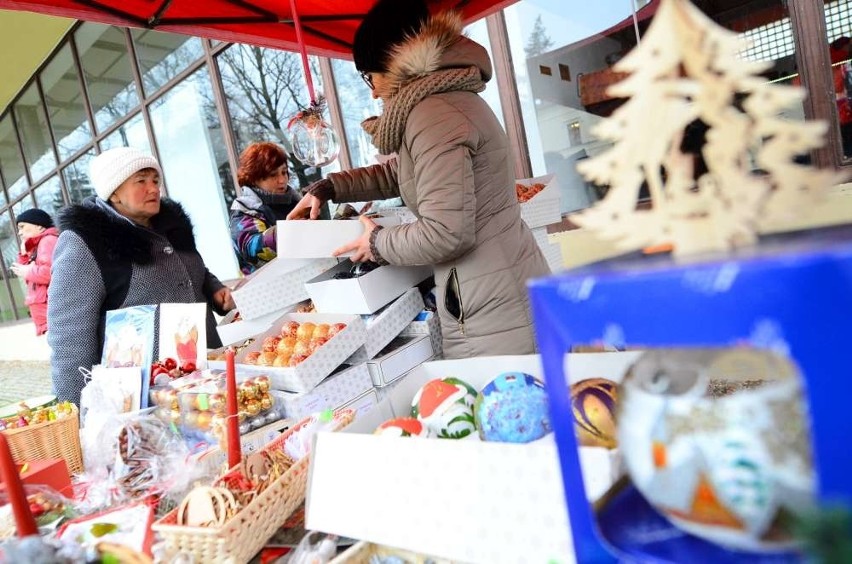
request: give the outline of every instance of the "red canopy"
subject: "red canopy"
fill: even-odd
[[[232,42],[238,42],[293,51],[298,51],[298,47],[289,0],[0,0],[0,9],[21,10],[113,25],[153,29]],[[349,57],[354,34],[363,16],[376,0],[297,0],[296,4],[307,49],[310,53],[338,57]],[[511,5],[517,0],[427,0],[434,12],[443,9],[456,9],[462,12],[467,23]]]

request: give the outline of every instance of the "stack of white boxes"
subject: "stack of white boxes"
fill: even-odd
[[[544,176],[517,180],[518,184],[530,185],[537,184],[544,184],[545,188],[526,202],[521,203],[521,217],[532,231],[537,244],[541,250],[552,272],[562,270],[563,266],[560,244],[550,241],[547,232],[546,226],[561,221],[561,202],[560,189],[554,174]]]

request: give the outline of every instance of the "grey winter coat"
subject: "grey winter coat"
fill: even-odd
[[[508,140],[493,112],[482,98],[471,91],[452,91],[430,95],[418,103],[408,115],[397,159],[390,163],[331,174],[335,202],[358,201],[399,196],[420,219],[416,223],[383,229],[375,236],[374,247],[383,260],[396,265],[434,264],[445,357],[460,358],[486,355],[534,353],[535,347],[526,283],[529,279],[548,274],[549,269],[530,231],[520,218],[520,207],[516,197]],[[401,82],[430,72],[417,66],[423,61],[438,61],[438,69],[477,66],[484,81],[491,79],[491,66],[485,48],[461,36],[460,21],[447,18],[436,22],[435,17],[427,32],[435,34],[435,41],[409,40],[394,52],[389,74]]]
[[[77,367],[89,368],[100,362],[104,338],[105,313],[109,310],[145,304],[211,302],[212,295],[224,285],[207,270],[196,248],[190,220],[180,205],[169,200],[162,200],[159,214],[152,219],[151,229],[144,228],[122,216],[103,200],[92,196],[79,205],[71,206],[60,212],[58,219],[60,234],[54,254],[53,277],[49,289],[48,340],[52,349],[51,364],[54,393],[61,399],[78,404],[84,381]],[[207,335],[209,346],[218,346],[219,342],[212,313],[208,308]]]

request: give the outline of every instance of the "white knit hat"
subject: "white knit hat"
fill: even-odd
[[[93,159],[90,165],[90,179],[98,196],[104,200],[108,200],[118,187],[133,174],[145,168],[154,168],[162,177],[162,171],[160,165],[154,157],[137,149],[129,147],[120,147],[105,151]]]

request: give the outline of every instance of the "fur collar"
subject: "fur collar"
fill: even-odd
[[[417,34],[408,38],[393,49],[389,57],[388,74],[394,91],[398,89],[408,81],[427,75],[441,68],[441,60],[444,53],[462,37],[463,25],[461,14],[451,11],[446,11],[433,15],[423,25]]]
[[[107,203],[96,197],[89,197],[80,205],[69,206],[58,214],[59,231],[72,231],[81,237],[98,260],[130,262],[141,264],[151,264],[154,260],[152,245],[154,237],[152,231],[166,238],[177,251],[196,251],[192,223],[180,204],[168,199],[162,199],[160,211],[152,220],[151,231],[139,226],[119,214]]]

